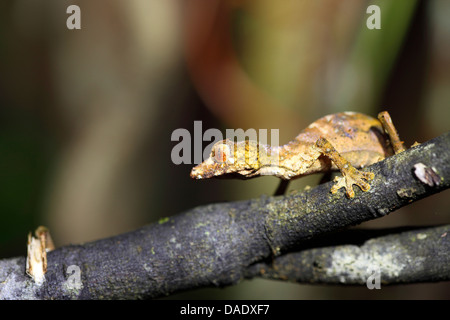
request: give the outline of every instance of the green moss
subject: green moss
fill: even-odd
[[[197,224],[196,223],[195,228],[197,228],[207,226],[207,224],[203,222],[201,222]]]
[[[158,224],[163,224],[169,221],[170,218],[168,217],[162,217],[164,218],[160,218],[158,222]]]

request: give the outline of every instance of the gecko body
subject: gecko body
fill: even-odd
[[[368,182],[374,178],[374,173],[357,170],[382,160],[387,157],[404,150],[403,146],[387,112],[380,113],[377,119],[364,114],[353,112],[343,112],[322,117],[311,124],[290,142],[282,146],[271,146],[252,141],[233,142],[229,140],[223,140],[216,143],[213,147],[209,158],[191,170],[191,177],[195,179],[205,179],[215,177],[225,177],[246,179],[264,175],[273,175],[285,180],[289,180],[316,173],[340,170],[344,176],[335,178],[336,183],[330,191],[334,193],[344,186],[348,197],[354,197],[353,185],[358,185],[364,192],[370,189]]]

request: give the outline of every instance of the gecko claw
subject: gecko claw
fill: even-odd
[[[340,177],[336,177],[334,181],[336,182],[331,189],[331,193],[335,194],[338,190],[344,187],[346,190],[346,194],[348,198],[353,198],[355,195],[353,188],[353,185],[356,185],[360,187],[362,191],[366,192],[370,190],[370,184],[365,181],[370,181],[374,179],[374,173],[370,172],[366,172],[360,171],[354,168],[352,170],[348,170],[344,175]]]

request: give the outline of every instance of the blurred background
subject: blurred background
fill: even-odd
[[[0,258],[26,255],[26,234],[40,225],[49,226],[56,246],[86,242],[122,233],[202,204],[251,198],[273,193],[278,183],[277,177],[263,177],[246,181],[223,180],[193,181],[189,176],[192,165],[174,165],[171,160],[171,150],[179,142],[171,141],[171,133],[178,128],[185,128],[193,134],[194,120],[202,120],[203,132],[209,128],[280,129],[280,143],[285,144],[316,118],[340,111],[357,111],[375,116],[381,109],[389,111],[405,144],[426,141],[450,130],[450,2],[438,0],[371,1],[351,0],[288,0],[281,2],[269,0],[118,0],[76,1],[48,0],[42,1],[2,0],[0,7]],[[314,286],[253,279],[226,289],[203,289],[177,294],[174,298],[283,299],[419,298],[423,299],[450,298],[450,283],[442,283],[387,287],[380,289]],[[450,199],[444,191],[385,217],[359,226],[366,228],[437,225],[450,222]],[[66,8],[74,3],[81,8],[81,30],[68,30]],[[368,30],[366,8],[372,4],[381,7],[381,30]],[[317,184],[321,176],[311,176],[291,183],[290,190]]]

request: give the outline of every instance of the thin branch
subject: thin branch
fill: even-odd
[[[378,276],[383,285],[444,281],[450,281],[450,224],[440,227],[421,229],[370,239],[361,245],[343,245],[314,248],[286,254],[271,261],[258,263],[247,268],[246,278],[260,277],[300,283],[319,284],[365,285],[372,276]]]
[[[86,244],[61,247],[48,254],[47,282],[38,287],[25,273],[25,258],[0,260],[0,299],[70,299],[154,298],[185,290],[208,286],[224,286],[236,284],[245,277],[249,267],[259,262],[296,250],[308,239],[383,216],[417,200],[444,190],[450,186],[450,132],[428,142],[368,167],[376,175],[369,192],[357,191],[354,199],[347,199],[342,190],[334,195],[330,193],[331,183],[324,184],[307,191],[280,197],[265,197],[244,201],[208,205],[196,208],[132,232]],[[78,266],[81,271],[82,288],[74,288],[66,284],[68,279],[67,268],[72,265]],[[420,175],[414,173],[414,164],[423,163],[426,169]],[[396,249],[392,247],[392,254],[396,255]],[[430,171],[433,178],[429,181]]]

